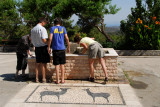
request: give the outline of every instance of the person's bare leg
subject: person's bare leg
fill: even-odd
[[[19,70],[16,70],[15,78],[18,78]]]
[[[22,76],[25,76],[25,70],[26,69],[22,70]]]
[[[58,85],[59,81],[59,65],[54,66],[56,67],[56,82]]]
[[[89,59],[90,72],[90,77],[93,78],[94,78],[94,68],[93,63],[94,65],[94,59]]]
[[[45,74],[47,71],[47,62],[44,67],[45,67]]]
[[[100,58],[99,60],[102,66],[102,68],[106,78],[108,78],[108,75],[105,62],[104,59],[105,58]]]
[[[46,81],[46,73],[45,75],[46,70],[45,67],[46,69],[46,64],[42,63],[41,65],[42,69],[41,67],[42,73],[42,82],[45,83]]]
[[[39,74],[38,70],[40,63],[36,63],[35,71],[36,73],[36,81],[38,84],[39,80]]]
[[[65,73],[64,65],[60,65],[61,73],[61,83],[62,83],[66,82],[64,80],[64,71]]]

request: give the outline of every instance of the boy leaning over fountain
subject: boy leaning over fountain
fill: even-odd
[[[101,44],[94,40],[94,38],[91,38],[87,37],[81,38],[78,36],[77,35],[74,39],[74,42],[78,42],[76,43],[81,45],[79,46],[82,46],[84,48],[82,54],[84,54],[87,50],[88,48],[89,53],[88,55],[89,59],[90,75],[89,80],[92,82],[94,82],[94,66],[93,66],[95,58],[96,60],[97,55],[102,66],[105,76],[105,80],[107,83],[108,79],[108,75],[106,70],[106,66],[105,62],[103,58],[105,54],[105,53]]]
[[[48,52],[50,55],[51,51],[50,46],[52,41],[53,59],[53,64],[55,65],[56,71],[56,83],[59,84],[59,66],[61,70],[61,83],[65,83],[64,78],[64,71],[65,73],[64,65],[66,62],[65,47],[64,39],[65,37],[68,46],[67,49],[68,52],[70,52],[70,47],[69,40],[66,29],[64,28],[66,27],[61,26],[61,19],[59,18],[55,18],[54,21],[54,25],[56,26],[51,27],[50,31],[50,35],[48,43]]]
[[[27,65],[27,59],[29,54],[32,58],[32,55],[29,49],[31,45],[31,35],[30,34],[28,35],[23,36],[20,40],[19,40],[16,53],[17,57],[17,63],[16,70],[15,79],[19,78],[18,77],[19,71],[22,70],[22,77],[25,77],[25,72]]]

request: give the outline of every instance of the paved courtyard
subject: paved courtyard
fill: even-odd
[[[160,78],[159,65],[160,57],[146,57],[148,58],[140,57],[119,57],[118,62],[119,70],[123,71],[131,83],[131,87],[129,84],[115,84],[107,83],[109,84],[92,83],[85,81],[66,81],[66,84],[57,85],[53,83],[44,83],[46,84],[30,82],[30,80],[25,80],[21,79],[15,80],[14,77],[16,62],[16,57],[15,53],[0,53],[0,97],[0,107],[9,107],[14,106],[18,107],[27,106],[31,107],[40,106],[44,106],[48,107],[52,106],[63,107],[91,107],[89,106],[96,107],[129,107],[142,107],[140,106],[149,107],[160,107],[160,86],[156,85],[160,83]]]
[[[149,57],[141,56],[139,57],[120,57],[118,60],[119,69],[120,68],[123,70],[130,80],[132,86],[137,96],[144,107],[160,107],[160,56],[155,56]]]

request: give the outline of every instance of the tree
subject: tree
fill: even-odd
[[[70,41],[74,41],[74,39],[73,35],[77,35],[75,34],[79,33],[80,29],[78,25],[72,26],[72,24],[73,20],[64,19],[62,25],[65,26],[65,27],[67,31],[68,36],[69,34],[69,39]],[[72,35],[72,36],[71,37],[71,35]]]
[[[52,14],[54,10],[53,11],[54,6],[56,6],[59,2],[59,0],[24,0],[21,2],[20,3],[19,11],[21,16],[23,17],[24,21],[27,25],[27,26],[31,26],[29,27],[31,28],[37,24],[38,23],[38,19],[41,17],[43,17],[47,18],[48,22],[48,24],[47,28],[50,28],[51,27],[53,23],[52,22],[54,18],[54,14]]]
[[[93,27],[96,27],[100,33],[101,32],[108,40],[113,42],[113,41],[108,34],[105,33],[104,15],[111,14],[116,14],[120,9],[116,7],[116,5],[113,6],[109,4],[111,0],[65,0],[55,7],[59,9],[56,11],[55,12],[55,16],[69,17],[70,16],[74,14],[76,14],[79,18],[79,20],[78,25],[82,25],[82,27],[86,28],[87,26],[90,31]],[[60,13],[62,14],[59,14]]]
[[[85,26],[87,25],[92,26],[97,28],[99,32],[101,32],[108,40],[112,41],[112,40],[109,35],[107,35],[104,31],[105,26],[104,23],[104,15],[109,14],[114,14],[118,12],[119,8],[116,8],[116,5],[112,6],[110,5],[110,1],[112,0],[23,0],[23,3],[22,1],[20,11],[24,19],[24,21],[28,24],[26,25],[30,25],[31,27],[36,24],[39,17],[44,17],[48,18],[49,24],[48,28],[51,26],[52,22],[52,20],[56,17],[60,17],[64,19],[68,19],[74,14],[76,14]],[[81,23],[77,24],[80,25],[80,24]]]
[[[0,34],[6,37],[7,38],[15,36],[15,35],[20,33],[20,30],[19,32],[21,22],[18,11],[17,10],[17,4],[16,0],[1,0],[0,5]]]
[[[159,20],[160,16],[160,10],[159,12],[160,8],[160,0],[146,0],[146,4],[148,5],[148,9],[149,13],[151,16],[156,16]]]
[[[126,46],[131,49],[160,49],[160,37],[159,39],[160,33],[160,14],[159,16],[160,12],[158,9],[160,9],[160,0],[146,0],[143,5],[143,3],[142,0],[136,0],[136,7],[131,9],[131,13],[128,17],[126,21],[122,20],[121,23],[121,30],[126,36]]]

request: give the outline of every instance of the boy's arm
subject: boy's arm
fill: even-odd
[[[82,43],[80,43],[80,47],[81,46],[84,48],[82,52],[83,55],[86,51],[87,51],[88,47],[86,44]]]
[[[70,53],[70,46],[69,39],[67,34],[65,34],[65,38],[67,43],[67,52]]]
[[[33,45],[33,51],[35,51],[35,47]]]
[[[50,33],[48,43],[48,53],[51,54],[51,49],[50,48],[51,42],[53,35],[54,34]]]
[[[33,55],[32,55],[30,50],[27,50],[28,56],[29,54],[32,58]]]
[[[47,39],[42,39],[43,43],[47,44]]]
[[[48,36],[48,34],[46,29],[43,29],[42,32],[42,39],[43,43],[47,44],[48,40],[47,42]]]

